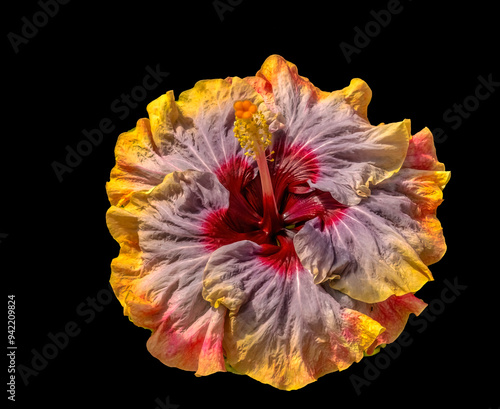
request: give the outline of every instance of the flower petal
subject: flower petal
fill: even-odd
[[[367,114],[367,109],[372,97],[372,92],[368,85],[362,80],[358,78],[351,79],[350,85],[342,90],[341,91],[349,105],[351,105],[358,115],[368,121]]]
[[[106,183],[106,188],[109,200],[112,205],[121,205],[128,202],[130,195],[135,191],[148,190],[160,183],[169,171],[161,161],[161,158],[156,153],[152,138],[150,123],[148,119],[140,119],[135,128],[127,132],[122,133],[118,138],[115,150],[116,166],[111,170],[110,181]]]
[[[176,132],[175,137],[182,146],[182,151],[177,154],[187,155],[184,160],[195,164],[204,171],[215,171],[235,156],[243,157],[244,153],[235,137],[233,131],[235,118],[233,105],[236,100],[248,99],[259,105],[263,98],[245,81],[237,77],[233,77],[230,81],[220,79],[214,80],[205,80],[197,82],[194,88],[181,93],[179,97],[178,106],[183,115],[190,120],[184,126],[183,133]]]
[[[385,192],[388,201],[393,201],[395,206],[407,215],[420,224],[420,231],[404,229],[407,221],[401,213],[397,219],[391,219],[391,223],[398,227],[405,238],[412,246],[426,265],[432,264],[440,260],[446,252],[446,245],[441,225],[436,216],[437,207],[443,202],[443,190],[450,178],[450,172],[446,171],[444,165],[437,160],[432,133],[425,127],[423,130],[413,136],[410,141],[407,157],[400,171],[378,185],[376,189]]]
[[[401,234],[413,248],[424,263],[430,265],[440,260],[446,252],[446,245],[441,225],[436,216],[436,209],[443,200],[442,190],[450,178],[450,173],[445,171],[431,171],[411,169],[402,169],[398,174],[394,175],[388,183],[384,182],[377,187],[377,200],[371,203],[372,211],[381,213]],[[385,211],[387,206],[400,211],[390,213]]]
[[[294,238],[295,247],[302,264],[313,274],[315,283],[319,283],[329,280],[332,287],[347,294],[353,298],[370,303],[383,301],[392,295],[401,295],[419,290],[433,276],[402,233],[402,229],[408,229],[407,236],[411,236],[411,232],[420,232],[420,224],[399,209],[400,204],[411,206],[411,203],[404,203],[378,191],[373,191],[371,196],[358,205],[338,210],[323,218],[318,217],[306,223]],[[390,221],[404,219],[397,227]]]
[[[433,136],[431,132],[428,128],[425,128],[411,137],[406,158],[401,168],[409,168],[425,170],[444,171],[445,169],[444,165],[437,159]]]
[[[203,271],[211,253],[204,244],[203,221],[210,212],[226,208],[229,203],[229,193],[218,181],[214,174],[195,171],[171,172],[159,185],[147,192],[142,191],[133,193],[128,203],[121,208],[111,207],[107,215],[108,229],[121,246],[120,256],[113,261],[111,283],[118,298],[124,307],[124,312],[135,324],[154,330],[147,347],[152,354],[167,365],[197,372],[198,376],[225,370],[222,347],[224,312],[211,307],[201,296]]]
[[[390,296],[387,300],[377,303],[365,303],[354,299],[332,288],[325,283],[321,286],[330,294],[344,307],[352,309],[368,316],[376,321],[384,327],[385,331],[381,333],[365,352],[370,356],[380,344],[391,344],[397,339],[404,329],[411,313],[418,315],[426,308],[427,304],[410,293],[400,296]]]
[[[365,131],[359,131],[351,134],[337,135],[331,134],[322,139],[323,144],[314,143],[321,152],[317,154],[316,159],[320,164],[320,176],[316,182],[308,184],[312,187],[324,191],[329,191],[336,200],[347,205],[355,205],[370,194],[370,185],[375,185],[386,179],[399,170],[405,155],[410,133],[410,120],[405,120],[401,122],[377,126]]]
[[[233,132],[234,115],[233,102],[239,99],[249,99],[258,104],[262,99],[248,83],[240,78],[235,77],[228,81],[220,79],[199,81],[194,88],[180,94],[178,102],[174,100],[174,92],[170,91],[148,105],[149,119],[140,119],[135,129],[120,135],[115,150],[116,164],[111,173],[111,178],[107,185],[108,195],[112,204],[126,203],[132,191],[147,190],[161,182],[167,173],[192,169],[200,171],[215,172],[231,159],[244,154]]]
[[[196,371],[195,376],[204,376],[221,371],[226,371],[223,353],[222,342],[224,335],[224,322],[226,310],[222,307],[218,309],[212,308],[200,295],[201,287],[192,288],[194,289],[178,290],[175,297],[171,298],[169,310],[165,314],[169,316],[163,320],[161,324],[153,333],[146,344],[150,353],[166,365],[189,371]],[[208,307],[201,308],[202,303],[207,303]]]
[[[269,245],[260,246],[250,241],[241,241],[220,248],[213,253],[204,273],[203,297],[215,307],[225,307],[230,310],[224,340],[224,347],[227,363],[239,373],[246,374],[260,381],[281,389],[290,390],[301,388],[324,374],[344,369],[362,358],[364,350],[373,342],[383,329],[378,323],[364,315],[341,306],[320,286],[315,285],[310,274],[303,269],[295,254],[291,240],[281,238],[280,247]]]
[[[299,76],[296,67],[279,56],[270,56],[255,77],[268,81],[270,87],[263,86],[262,80],[246,79],[258,91],[263,93],[265,101],[270,101],[270,109],[274,109],[284,116],[284,127],[276,132],[274,139],[286,139],[289,146],[294,147],[298,158],[311,160],[318,163],[319,170],[315,181],[309,181],[311,187],[330,192],[335,199],[344,204],[353,205],[370,194],[369,184],[376,184],[389,177],[400,168],[405,158],[410,136],[410,120],[397,123],[375,126],[370,125],[366,118],[367,106],[371,98],[371,90],[361,79],[354,79],[349,86],[342,90],[329,93],[323,92],[312,85],[306,78]]]
[[[446,246],[441,226],[436,217],[436,209],[442,201],[442,191],[451,176],[437,159],[431,133],[427,128],[412,137],[409,143],[408,155],[400,171],[373,187],[371,196],[355,207],[338,210],[307,223],[295,238],[296,250],[304,266],[310,270],[317,283],[332,279],[330,285],[354,298],[367,302],[379,302],[394,294],[401,295],[407,292],[415,292],[432,276],[425,266],[438,261],[445,254]]]

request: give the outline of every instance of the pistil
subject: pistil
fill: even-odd
[[[278,212],[276,202],[268,165],[268,161],[273,161],[273,159],[268,159],[265,152],[271,141],[271,135],[269,131],[268,126],[263,115],[251,101],[246,100],[244,101],[236,101],[234,105],[236,119],[234,125],[234,135],[239,141],[242,148],[246,150],[245,155],[253,157],[256,161],[258,166],[262,189],[263,201],[263,218],[261,222],[261,229],[269,235],[277,232],[281,227],[281,217]]]

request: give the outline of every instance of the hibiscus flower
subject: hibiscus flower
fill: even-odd
[[[411,136],[409,120],[372,126],[366,117],[372,91],[364,81],[355,78],[344,90],[324,93],[299,74],[295,65],[274,54],[268,58],[254,77],[202,80],[176,100],[170,91],[148,105],[149,118],[140,119],[134,129],[119,136],[116,147],[116,163],[106,187],[112,205],[107,214],[108,229],[121,246],[119,256],[112,261],[111,284],[126,314],[136,325],[153,330],[147,345],[150,353],[166,365],[194,372],[198,377],[220,371],[236,372],[283,390],[298,389],[333,371],[342,370],[399,337],[411,312],[418,315],[427,305],[413,294],[433,278],[427,266],[441,259],[447,247],[435,212],[450,174],[436,158],[432,134],[427,128]]]

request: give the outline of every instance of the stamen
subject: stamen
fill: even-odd
[[[236,101],[234,104],[235,114],[236,120],[234,124],[234,135],[239,140],[241,147],[247,151],[247,156],[249,155],[256,159],[256,152],[257,146],[261,147],[264,152],[271,142],[271,136],[268,125],[262,113],[258,111],[257,106],[247,99],[243,101]]]
[[[234,105],[236,119],[234,123],[234,135],[240,141],[240,146],[246,151],[245,155],[250,156],[256,160],[259,170],[259,174],[261,179],[264,209],[263,230],[271,233],[277,227],[280,218],[277,207],[267,162],[275,160],[269,157],[275,152],[273,151],[267,156],[265,152],[267,148],[271,143],[271,134],[267,123],[262,112],[258,112],[258,107],[248,100],[236,101]]]

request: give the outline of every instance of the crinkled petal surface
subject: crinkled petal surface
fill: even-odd
[[[334,217],[324,220],[317,218],[308,222],[295,238],[294,243],[302,263],[314,276],[317,284],[329,279],[332,287],[347,294],[356,299],[370,303],[383,301],[393,294],[400,295],[416,291],[432,278],[429,270],[399,232],[389,224],[370,207],[370,203],[376,201],[378,197],[374,194],[363,204],[336,212]]]
[[[367,316],[342,306],[320,286],[314,284],[312,276],[301,265],[294,252],[291,240],[281,240],[281,246],[262,246],[250,241],[240,241],[220,248],[213,253],[206,267],[204,275],[203,297],[216,307],[225,306],[230,312],[223,343],[228,363],[237,371],[280,389],[291,390],[300,388],[329,372],[344,369],[362,358],[364,350],[370,346],[383,329],[381,325]]]
[[[437,208],[443,201],[443,190],[450,179],[450,172],[445,170],[444,165],[437,160],[432,134],[428,128],[424,128],[423,130],[414,135],[410,141],[407,156],[401,170],[386,181],[381,183],[376,187],[389,196],[405,197],[411,204],[414,210],[411,217],[421,225],[417,240],[413,240],[407,235],[407,241],[413,242],[413,246],[425,264],[430,265],[440,260],[446,252],[446,245],[441,225],[436,216]],[[407,230],[403,228],[401,233],[405,234]]]
[[[377,303],[365,303],[354,299],[332,288],[326,284],[322,284],[322,287],[342,306],[359,312],[368,316],[376,321],[386,329],[381,333],[365,352],[370,356],[380,344],[389,344],[395,341],[404,329],[409,318],[410,314],[418,315],[426,308],[427,304],[410,293],[400,296],[392,296],[384,301]]]
[[[391,177],[372,187],[371,195],[356,206],[347,207],[310,220],[294,238],[296,250],[303,265],[314,275],[316,283],[328,281],[332,287],[358,300],[370,303],[383,301],[392,295],[402,295],[415,292],[433,278],[427,266],[439,260],[446,250],[442,229],[435,215],[437,206],[442,202],[442,190],[449,179],[449,174],[436,159],[431,135],[427,128],[413,136],[410,146],[410,155],[405,161],[401,170]]]
[[[120,256],[113,261],[111,282],[117,296],[131,320],[137,325],[152,329],[153,333],[148,342],[148,348],[152,354],[167,365],[193,371],[200,375],[225,370],[222,348],[224,310],[212,308],[201,296],[203,271],[210,255],[204,244],[202,224],[207,213],[227,207],[229,200],[227,191],[218,181],[215,175],[207,172],[187,171],[170,173],[160,184],[149,191],[139,191],[131,195],[128,203],[123,208],[111,207],[107,214],[107,224],[112,235],[121,245]]]
[[[375,126],[371,125],[366,118],[366,110],[371,97],[371,91],[364,81],[355,78],[346,89],[329,93],[320,91],[305,78],[298,75],[297,67],[275,54],[267,59],[256,76],[247,79],[264,98],[269,107],[282,117],[283,126],[273,136],[275,144],[285,140],[287,145],[295,150],[297,157],[315,162],[318,168],[315,177],[309,180],[309,185],[314,188],[330,192],[335,199],[347,205],[354,205],[369,194],[369,183],[375,184],[387,178],[399,170],[405,158],[410,136],[410,124],[408,120],[397,123]]]
[[[247,82],[234,76],[230,81],[218,79],[198,81],[193,89],[181,93],[178,101],[174,101],[174,92],[170,91],[148,105],[149,118],[138,120],[136,128],[119,136],[115,150],[116,164],[112,170],[110,180],[107,184],[107,190],[111,203],[120,205],[127,202],[130,194],[135,191],[148,190],[159,184],[168,173],[190,169],[206,172],[215,172],[231,159],[244,157],[244,153],[233,133],[234,114],[233,105],[234,100],[248,99],[258,104],[263,100]]]

